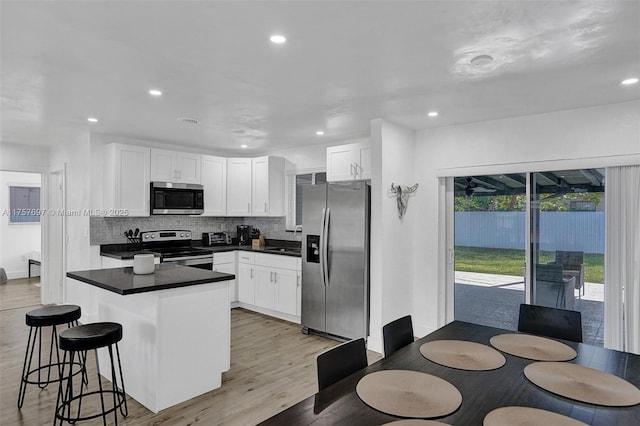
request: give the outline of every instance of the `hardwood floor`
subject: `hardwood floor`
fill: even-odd
[[[299,325],[276,319],[242,309],[234,309],[232,313],[231,332],[231,369],[223,375],[223,386],[218,389],[154,414],[129,397],[129,416],[125,418],[119,417],[119,424],[128,425],[254,425],[307,397],[317,391],[315,355],[339,343],[317,336],[308,336],[301,333]],[[18,410],[16,404],[20,376],[28,333],[24,320],[25,313],[40,306],[40,288],[35,286],[37,279],[23,279],[10,281],[0,286],[0,425],[52,425],[57,385],[53,384],[41,391],[34,385],[28,386],[23,408]],[[90,353],[88,364],[91,384],[95,385],[95,360]],[[381,358],[378,353],[369,352],[369,363],[374,362]],[[84,425],[103,424],[100,419],[78,423]],[[48,348],[49,340],[46,331],[43,335],[43,345]],[[90,401],[87,408],[99,402]]]

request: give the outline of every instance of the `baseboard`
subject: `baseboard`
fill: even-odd
[[[7,275],[7,279],[11,280],[12,279],[17,279],[28,278],[28,272],[27,270],[23,270],[11,271],[5,270],[5,271]]]

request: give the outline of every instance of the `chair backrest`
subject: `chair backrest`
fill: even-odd
[[[555,251],[555,262],[556,262],[562,265],[566,268],[568,266],[576,266],[581,265],[584,261],[584,252],[580,251]]]
[[[414,342],[414,336],[411,317],[410,315],[403,317],[389,323],[383,327],[383,335],[384,351],[385,357],[390,355],[399,349],[409,344]]]
[[[362,337],[358,339],[349,341],[328,350],[317,356],[316,360],[317,366],[318,383],[319,391],[365,367],[368,365],[367,358],[365,341]]]
[[[519,314],[518,331],[532,334],[578,342],[583,342],[582,333],[581,312],[575,311],[567,310],[535,305],[521,304]]]
[[[536,280],[542,281],[557,282],[563,282],[563,266],[559,264],[535,264]]]

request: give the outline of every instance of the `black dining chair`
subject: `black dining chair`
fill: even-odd
[[[368,365],[367,358],[365,341],[362,337],[358,339],[349,341],[326,351],[317,356],[316,361],[317,365],[318,383],[319,391],[365,367]]]
[[[414,336],[411,317],[412,316],[408,315],[386,324],[383,328],[383,340],[385,357],[390,355],[396,351],[409,344],[414,342]]]
[[[583,342],[582,331],[581,313],[577,311],[568,310],[536,305],[521,304],[519,314],[518,331],[521,332],[577,342]]]

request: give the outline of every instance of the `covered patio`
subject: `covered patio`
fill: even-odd
[[[519,305],[525,301],[523,277],[519,276],[501,275],[455,271],[455,319],[463,321],[512,330],[517,329]],[[582,311],[583,338],[584,343],[602,347],[604,343],[604,284],[585,282],[585,294],[579,298],[576,289],[575,310]]]

